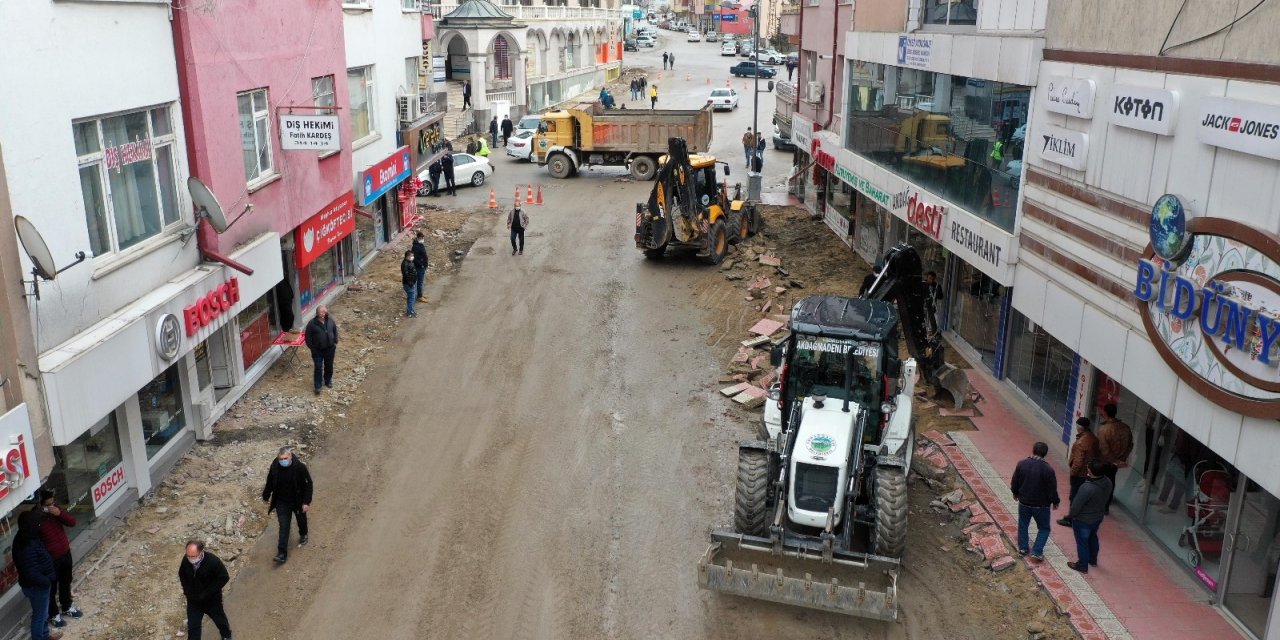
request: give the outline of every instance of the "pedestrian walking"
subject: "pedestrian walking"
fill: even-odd
[[[1043,560],[1043,551],[1050,534],[1050,510],[1058,507],[1060,502],[1054,469],[1044,459],[1048,452],[1048,446],[1043,442],[1036,442],[1033,446],[1032,455],[1018,462],[1012,477],[1011,491],[1018,504],[1017,546],[1020,554],[1025,555],[1029,553],[1032,559],[1039,561]],[[1029,524],[1034,519],[1037,529],[1034,545],[1029,547]]]
[[[425,241],[425,235],[422,231],[418,231],[411,248],[415,270],[416,280],[416,291],[417,301],[425,303],[429,301],[424,289],[425,279],[428,268],[428,256]]]
[[[788,73],[788,81],[790,82],[797,65],[796,63],[790,59],[788,59],[785,65]]]
[[[502,143],[504,147],[507,146],[509,138],[510,138],[514,130],[514,125],[507,114],[504,117],[500,127],[502,138]]]
[[[744,153],[744,160],[745,168],[750,169],[752,156],[754,151],[754,142],[755,138],[752,127],[748,127],[742,138],[742,142]]]
[[[445,183],[446,188],[450,196],[456,196],[454,169],[454,162],[452,153],[446,153],[441,160],[442,173]]]
[[[471,105],[471,100],[472,92],[470,80],[465,80],[463,88],[463,111],[467,110]]]
[[[273,510],[277,513],[279,528],[277,554],[274,558],[275,563],[283,563],[287,561],[288,545],[292,518],[296,516],[299,534],[299,548],[308,544],[308,514],[313,495],[313,482],[306,465],[296,459],[293,447],[286,446],[279,449],[276,459],[271,464],[261,498],[268,506],[268,514]]]
[[[756,132],[755,151],[755,156],[753,168],[756,173],[761,173],[763,168],[765,151],[767,147],[767,143],[760,132]]]
[[[640,87],[642,94],[647,88],[647,76],[642,75],[640,78]]]
[[[667,52],[664,51],[662,56],[663,64],[663,69],[665,70],[667,69],[668,61],[669,57]]]
[[[51,625],[60,629],[67,624],[62,614],[78,620],[83,614],[73,603],[71,585],[73,577],[73,560],[66,528],[77,526],[77,520],[71,513],[57,505],[54,490],[45,487],[40,493],[41,507],[40,537],[53,562],[56,578],[51,590],[47,617]]]
[[[439,183],[442,172],[441,160],[435,160],[429,167],[430,189],[430,195],[433,197],[439,197]]]
[[[42,513],[29,509],[18,516],[18,525],[11,551],[12,559],[17,572],[19,585],[32,609],[30,635],[32,640],[59,640],[64,634],[59,630],[50,631],[48,616],[52,591],[57,578],[52,558],[41,540],[40,534]]]
[[[338,327],[330,315],[326,306],[321,305],[317,310],[316,314],[305,328],[305,342],[311,353],[314,365],[314,394],[319,395],[321,391],[321,385],[332,389],[332,381],[334,361],[339,337]]]
[[[926,297],[930,308],[929,316],[933,323],[933,333],[940,332],[942,323],[943,295],[943,290],[941,285],[938,281],[936,272],[931,270],[926,273],[925,282]]]
[[[1099,442],[1099,456],[1105,464],[1103,473],[1111,482],[1111,493],[1108,497],[1105,512],[1109,515],[1109,509],[1112,501],[1118,468],[1128,467],[1128,460],[1133,448],[1133,438],[1131,428],[1117,418],[1117,406],[1113,404],[1106,404],[1103,408],[1104,419],[1100,424],[1097,434]]]
[[[669,68],[673,70],[674,68],[674,64],[675,56],[673,52],[672,54],[670,54],[668,62],[669,62]]]
[[[658,88],[656,84],[649,87],[649,94],[651,102],[651,109],[656,109],[656,103],[658,99]]]
[[[1098,532],[1113,491],[1113,483],[1104,474],[1106,463],[1096,458],[1089,463],[1087,470],[1087,480],[1082,485],[1071,502],[1069,514],[1077,551],[1077,562],[1068,562],[1066,566],[1080,573],[1088,573],[1089,566],[1097,567],[1100,548]]]
[[[496,116],[494,116],[489,125],[489,133],[490,137],[489,142],[489,147],[496,147],[499,131],[499,125]]]
[[[630,88],[630,100],[637,100],[639,91],[639,83],[638,78],[633,77],[630,81],[629,90]]]
[[[1081,486],[1085,483],[1088,475],[1088,464],[1099,457],[1099,440],[1092,432],[1091,419],[1082,416],[1076,420],[1076,437],[1071,447],[1069,455],[1069,480],[1070,486],[1069,503],[1073,503]],[[1058,520],[1058,524],[1065,526],[1072,526],[1071,517],[1068,515]]]
[[[514,206],[513,210],[509,212],[506,223],[507,228],[510,230],[510,240],[512,247],[512,255],[523,254],[525,231],[529,223],[529,217],[527,213],[522,210],[518,198]]]
[[[417,297],[417,272],[414,263],[414,252],[411,250],[405,252],[401,267],[402,284],[406,297],[406,317],[416,317],[415,306],[415,300]]]
[[[184,558],[180,564],[178,576],[186,601],[188,640],[201,640],[203,619],[206,615],[213,621],[223,640],[232,640],[232,632],[223,604],[222,590],[229,581],[229,575],[223,562],[214,554],[205,550],[205,542],[197,540],[188,540]]]

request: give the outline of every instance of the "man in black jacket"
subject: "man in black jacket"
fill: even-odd
[[[1086,480],[1079,488],[1071,503],[1069,514],[1077,549],[1077,562],[1067,562],[1068,567],[1081,573],[1087,573],[1090,566],[1097,566],[1099,547],[1098,530],[1106,512],[1113,486],[1106,474],[1107,466],[1102,460],[1095,458],[1088,463]]]
[[[305,465],[295,458],[292,447],[285,446],[280,449],[270,468],[262,494],[262,500],[268,504],[268,514],[274,509],[277,514],[279,526],[278,553],[274,559],[278,564],[286,562],[291,523],[291,518],[296,514],[300,538],[299,546],[305,546],[308,542],[308,524],[307,515],[313,495],[312,479]]]
[[[18,516],[17,530],[11,551],[12,559],[23,595],[28,599],[33,611],[30,627],[31,640],[58,640],[63,637],[61,631],[49,629],[49,609],[52,589],[56,581],[55,565],[40,536],[40,526],[43,519],[41,512],[29,509]]]
[[[445,184],[450,196],[456,196],[456,189],[454,171],[454,161],[451,152],[445,154],[441,160],[442,174]]]
[[[321,391],[321,385],[332,389],[332,381],[334,361],[339,340],[338,327],[329,314],[327,307],[322,305],[318,308],[315,316],[307,325],[305,331],[305,342],[310,350],[314,365],[314,394],[319,395]]]
[[[506,146],[509,138],[514,130],[514,125],[508,116],[505,114],[503,120],[500,126],[502,138],[502,143],[504,147]]]
[[[417,317],[414,306],[418,293],[417,274],[417,270],[415,266],[415,261],[414,250],[406,251],[401,266],[402,285],[406,296],[406,317]]]
[[[425,279],[428,267],[428,258],[427,249],[425,243],[425,236],[422,231],[418,231],[411,247],[416,275],[416,289],[417,301],[425,303],[429,301],[425,293],[424,287]]]
[[[1019,553],[1025,555],[1029,553],[1034,560],[1043,560],[1043,551],[1050,534],[1050,510],[1058,507],[1060,502],[1054,469],[1043,459],[1049,451],[1045,442],[1035,442],[1032,455],[1018,462],[1012,477],[1011,491],[1018,504],[1018,519],[1017,542]],[[1034,545],[1028,551],[1029,525],[1033,517],[1038,528]]]
[[[191,540],[186,545],[185,557],[181,562],[178,575],[187,603],[187,635],[190,640],[201,640],[203,617],[208,615],[217,628],[223,640],[232,640],[232,632],[223,606],[222,590],[229,580],[229,575],[223,562],[214,554],[206,551],[203,541]]]

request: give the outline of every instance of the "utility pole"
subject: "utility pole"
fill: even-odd
[[[752,21],[752,29],[753,39],[751,44],[752,56],[755,60],[753,104],[753,130],[757,136],[762,136],[758,127],[759,115],[758,111],[759,101],[760,59],[759,54],[759,6],[758,2],[750,7],[749,14]],[[748,200],[759,200],[762,189],[762,177],[759,173],[748,170]],[[755,147],[753,153],[757,155],[761,152]]]

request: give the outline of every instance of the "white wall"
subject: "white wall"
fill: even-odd
[[[83,3],[47,2],[0,2],[0,82],[6,97],[0,100],[0,133],[14,214],[27,216],[39,227],[60,267],[71,262],[75,251],[89,252],[90,245],[81,194],[71,120],[169,103],[176,134],[178,205],[185,219],[190,220],[189,200],[183,186],[188,174],[168,2]],[[60,275],[56,281],[42,284],[35,331],[38,350],[46,352],[197,263],[195,241],[186,244],[154,238],[122,254],[136,259],[126,262],[111,256],[95,258]],[[31,268],[24,255],[24,269]]]
[[[353,171],[357,173],[389,156],[397,148],[396,135],[400,125],[395,96],[403,92],[406,83],[405,58],[422,56],[421,13],[403,10],[401,0],[369,0],[373,10],[357,12],[344,11],[344,32],[347,68],[374,65],[377,112],[376,128],[381,138],[354,151],[352,165]],[[335,81],[346,82],[345,76]]]

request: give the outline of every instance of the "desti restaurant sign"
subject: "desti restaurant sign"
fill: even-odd
[[[364,207],[383,195],[411,174],[412,168],[409,146],[402,146],[388,157],[364,170],[359,174],[360,205]]]
[[[0,438],[5,438],[5,444],[0,444],[0,471],[4,472],[0,480],[9,481],[0,485],[0,508],[7,512],[15,507],[26,497],[33,494],[39,486],[40,478],[36,457],[29,447],[34,439],[27,404],[23,403],[0,415]]]
[[[1172,135],[1177,114],[1178,94],[1167,90],[1117,85],[1112,90],[1111,108],[1108,119],[1111,124],[1161,135]]]
[[[1201,142],[1215,146],[1280,161],[1280,107],[1215,97],[1205,97],[1200,100],[1201,112],[1198,121],[1197,137]]]
[[[1092,118],[1093,105],[1095,92],[1095,85],[1093,80],[1072,78],[1059,76],[1053,76],[1048,79],[1046,89],[1042,94],[1042,103],[1045,109],[1053,112],[1075,117],[1086,119]]]
[[[295,254],[298,267],[305,267],[321,255],[335,246],[355,229],[354,204],[354,194],[349,192],[336,199],[315,215],[310,218],[295,230]]]
[[[339,120],[337,115],[280,115],[281,146],[283,150],[307,150],[332,151],[341,149],[339,134]]]
[[[941,243],[945,217],[947,209],[944,205],[928,203],[918,191],[911,190],[892,195],[890,208],[895,211],[905,209],[905,218],[908,223],[931,238]]]
[[[1088,138],[1087,134],[1051,125],[1041,125],[1038,136],[1027,141],[1027,145],[1036,147],[1039,152],[1040,157],[1047,161],[1077,170],[1084,170],[1086,166],[1088,149]]]
[[[1133,294],[1148,334],[1160,356],[1181,379],[1209,400],[1238,414],[1280,420],[1280,235],[1232,220],[1213,218],[1190,218],[1177,195],[1167,194],[1155,202],[1150,221],[1150,245],[1139,263]]]

